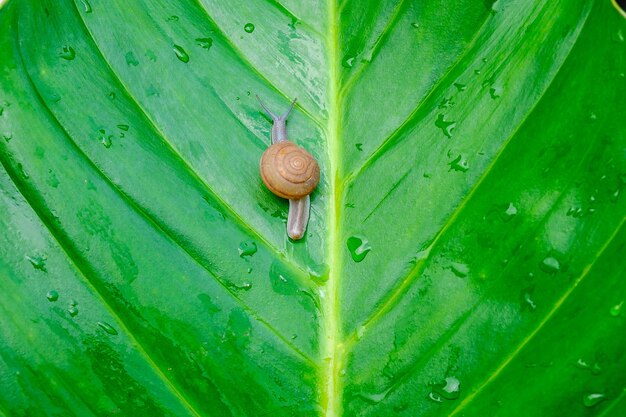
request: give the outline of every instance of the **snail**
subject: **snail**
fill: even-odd
[[[286,121],[297,100],[295,98],[289,108],[283,115],[277,116],[268,109],[257,95],[258,101],[273,121],[271,133],[271,145],[263,154],[260,163],[260,171],[262,179],[267,188],[276,195],[289,200],[289,209],[287,225],[287,235],[294,240],[300,240],[305,233],[308,221],[310,208],[310,199],[309,195],[316,187],[320,178],[320,171],[318,163],[312,155],[304,149],[287,139]]]

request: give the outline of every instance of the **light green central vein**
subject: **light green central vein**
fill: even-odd
[[[322,342],[322,352],[324,363],[320,377],[320,395],[325,417],[339,417],[342,413],[342,388],[340,378],[340,371],[343,360],[343,350],[340,329],[340,321],[338,303],[338,281],[341,275],[341,263],[339,235],[340,200],[342,195],[339,182],[339,170],[338,163],[340,156],[339,142],[340,132],[340,105],[338,84],[339,80],[338,17],[336,0],[327,0],[328,22],[327,55],[329,75],[328,94],[329,117],[326,131],[328,154],[328,169],[331,194],[327,219],[328,233],[327,258],[329,262],[329,276],[322,295],[322,310],[324,321],[324,332]]]

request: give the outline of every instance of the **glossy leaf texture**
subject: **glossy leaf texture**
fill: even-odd
[[[626,411],[626,279],[626,129],[622,115],[626,102],[626,22],[609,1],[569,0],[423,1],[171,0],[9,0],[0,13],[0,416],[110,415],[148,416],[622,416]],[[270,142],[271,122],[255,98],[257,94],[277,113],[299,98],[287,125],[290,138],[318,158],[322,173],[319,188],[311,195],[311,217],[305,239],[294,243],[285,234],[288,203],[272,195],[261,183],[258,161]]]

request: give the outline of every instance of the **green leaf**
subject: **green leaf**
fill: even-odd
[[[622,115],[626,102],[626,21],[608,1],[352,1],[315,3],[297,0],[199,1],[10,0],[0,15],[0,415],[255,416],[621,416],[625,411],[626,251],[626,132]],[[258,172],[259,159],[269,143],[270,122],[254,97],[258,94],[277,113],[299,98],[288,124],[290,138],[317,157],[323,177],[312,196],[311,217],[305,238],[297,243],[286,238],[287,203],[264,188]]]

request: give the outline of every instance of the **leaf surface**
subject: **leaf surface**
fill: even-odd
[[[621,415],[626,409],[624,334],[626,323],[625,249],[626,130],[617,110],[626,105],[626,23],[608,1],[459,1],[453,7],[442,1],[325,2],[254,0],[249,2],[140,0],[116,4],[99,0],[12,0],[0,10],[0,270],[0,415],[343,416],[470,416]],[[277,113],[299,98],[288,124],[289,137],[317,157],[323,176],[311,199],[311,217],[305,238],[297,243],[286,238],[287,202],[270,194],[261,182],[257,165],[269,142],[270,122],[254,97],[258,94]]]

